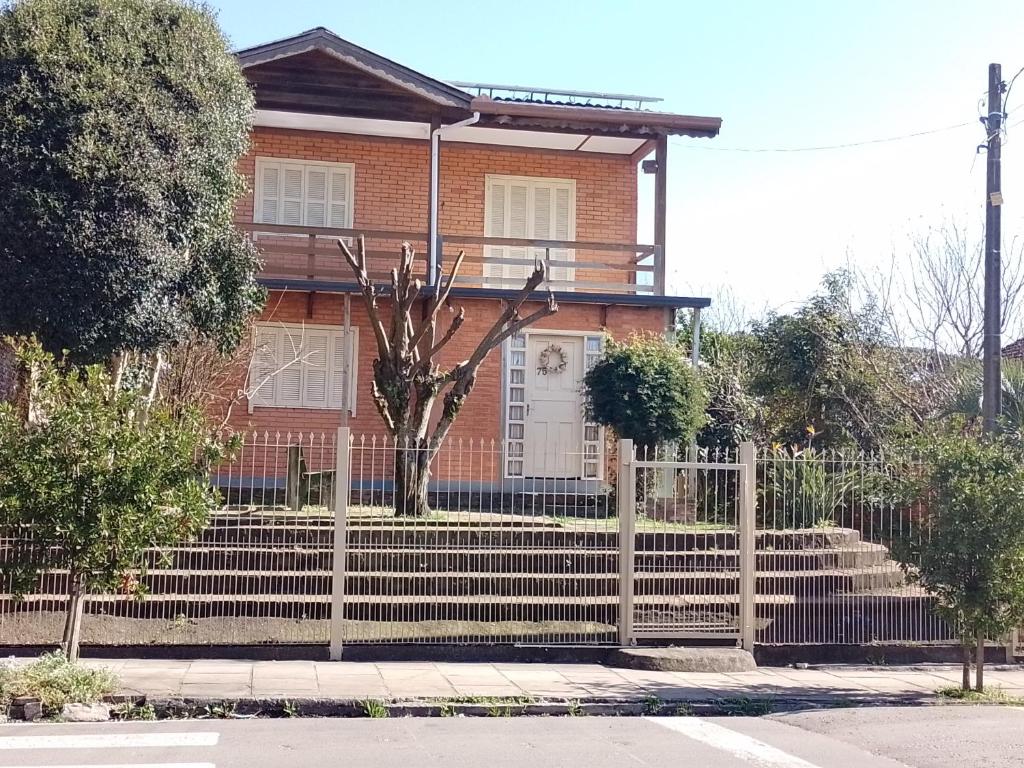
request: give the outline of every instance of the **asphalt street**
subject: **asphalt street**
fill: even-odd
[[[0,766],[107,766],[125,768],[263,768],[282,766],[347,766],[379,768],[519,768],[678,766],[785,768],[932,768],[970,765],[1024,766],[1024,709],[1004,707],[925,707],[832,710],[751,718],[515,718],[206,720],[95,724],[10,724],[0,727]]]

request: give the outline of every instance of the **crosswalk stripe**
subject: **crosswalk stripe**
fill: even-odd
[[[211,763],[147,763],[125,764],[93,764],[66,764],[43,766],[9,766],[5,768],[216,768],[215,764]]]
[[[71,734],[36,736],[0,737],[0,750],[63,749],[98,749],[144,747],[190,747],[213,746],[219,742],[219,732],[157,732],[153,733]]]
[[[682,734],[690,738],[727,753],[761,768],[818,768],[818,766],[763,742],[719,725],[693,717],[647,717],[646,720]]]

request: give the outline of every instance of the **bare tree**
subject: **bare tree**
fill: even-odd
[[[881,343],[861,357],[866,364],[918,425],[952,411],[967,413],[977,406],[975,392],[980,398],[980,373],[975,362],[980,356],[983,342],[983,290],[984,284],[983,237],[975,238],[967,228],[952,220],[912,236],[906,257],[893,256],[888,270],[866,271],[850,260],[848,269],[855,277],[857,311],[878,321],[877,338]],[[1020,312],[1024,298],[1024,270],[1020,243],[1016,238],[1004,250],[1002,278],[1003,331],[1013,338],[1021,332]]]
[[[467,358],[449,367],[437,364],[438,355],[461,329],[465,321],[465,308],[461,307],[438,338],[438,319],[442,308],[449,308],[450,293],[465,259],[465,252],[461,250],[449,273],[425,302],[422,319],[417,323],[413,313],[424,285],[412,276],[415,252],[408,242],[402,244],[399,266],[391,270],[388,319],[380,301],[381,291],[369,277],[364,237],[359,238],[355,255],[342,238],[337,242],[361,289],[379,354],[373,365],[372,399],[390,434],[396,438],[394,481],[396,514],[420,516],[429,512],[428,489],[431,462],[445,439],[474,386],[480,366],[490,352],[520,330],[557,311],[558,306],[549,290],[545,304],[523,318],[519,310],[545,280],[545,268],[539,263],[516,296],[506,301],[501,313]],[[438,397],[442,398],[441,415],[431,430],[431,415]]]
[[[878,275],[873,282],[877,293],[892,311],[893,333],[909,345],[944,354],[978,359],[983,345],[984,237],[974,238],[967,228],[950,219],[942,225],[912,237],[909,252],[903,263],[894,258],[888,275]],[[1021,243],[1016,238],[1003,250],[1002,273],[1003,332],[1016,334],[1021,328],[1019,315],[1024,287],[1024,266],[1021,262]]]

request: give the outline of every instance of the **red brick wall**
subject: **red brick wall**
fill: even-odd
[[[636,239],[636,165],[626,156],[523,150],[464,144],[447,144],[442,149],[440,225],[444,234],[483,235],[484,227],[485,175],[494,174],[575,179],[576,183],[576,239],[583,241],[630,243]],[[280,129],[256,128],[252,152],[242,161],[242,171],[253,179],[256,156],[353,163],[355,167],[354,227],[426,232],[428,188],[428,143]],[[637,330],[665,331],[668,315],[666,309],[564,303],[558,313],[535,326],[540,329],[606,331],[619,338]],[[453,429],[452,440],[501,440],[502,356],[497,350],[483,363],[476,386]],[[233,412],[233,428],[285,433],[332,432],[340,425],[340,411],[257,407],[250,415],[244,402]],[[369,393],[376,348],[360,296],[351,297],[351,322],[359,331],[357,414],[350,422],[354,434],[381,435],[385,432]],[[270,296],[262,319],[293,323],[342,324],[344,299],[339,295],[315,293],[309,315],[306,294],[273,292]],[[439,360],[450,365],[466,357],[502,310],[498,300],[475,299],[464,301],[468,320]],[[236,218],[241,222],[252,222],[253,203],[251,194],[240,202]],[[626,258],[603,252],[601,261]],[[577,279],[588,279],[584,270],[577,270]],[[578,261],[590,258],[577,253]]]
[[[442,143],[439,223],[443,235],[484,235],[485,176],[490,174],[573,179],[576,183],[576,240],[607,243],[632,243],[636,241],[637,167],[628,156],[503,148],[486,145]],[[420,233],[422,239],[413,244],[423,251],[428,218],[429,150],[428,142],[286,129],[255,128],[252,151],[242,160],[241,171],[252,181],[257,157],[280,158],[354,164],[355,170],[354,195],[354,228],[379,229]],[[576,252],[576,260],[628,265],[631,254],[583,250]],[[576,279],[609,282],[630,280],[629,273],[578,269]],[[253,219],[253,199],[251,193],[239,201],[237,220],[248,223]],[[367,244],[374,250],[395,250],[399,241],[374,241]],[[481,273],[479,264],[467,264],[462,272],[466,275]],[[452,260],[459,249],[451,245],[445,249],[446,259]],[[480,256],[480,246],[466,246],[468,256]],[[268,263],[276,267],[283,257],[267,256]],[[304,265],[305,259],[297,259],[294,266]]]

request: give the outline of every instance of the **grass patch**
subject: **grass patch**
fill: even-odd
[[[1015,706],[1024,706],[1024,698],[1011,696],[999,687],[988,687],[980,692],[973,690],[963,690],[960,686],[952,685],[938,689],[937,694],[944,699],[966,703],[989,704],[997,704]]]
[[[45,714],[58,714],[66,703],[92,704],[115,692],[119,680],[110,670],[88,668],[69,662],[61,651],[42,655],[38,660],[25,664],[7,664],[0,666],[0,702],[6,707],[16,697],[29,696],[40,699]]]
[[[114,718],[119,720],[136,721],[153,721],[157,719],[157,714],[153,705],[148,703],[138,704],[129,701],[121,703],[115,707],[112,713]]]
[[[753,699],[746,697],[722,699],[716,702],[717,706],[728,716],[756,717],[768,715],[774,712],[775,708],[774,700],[768,699]]]

